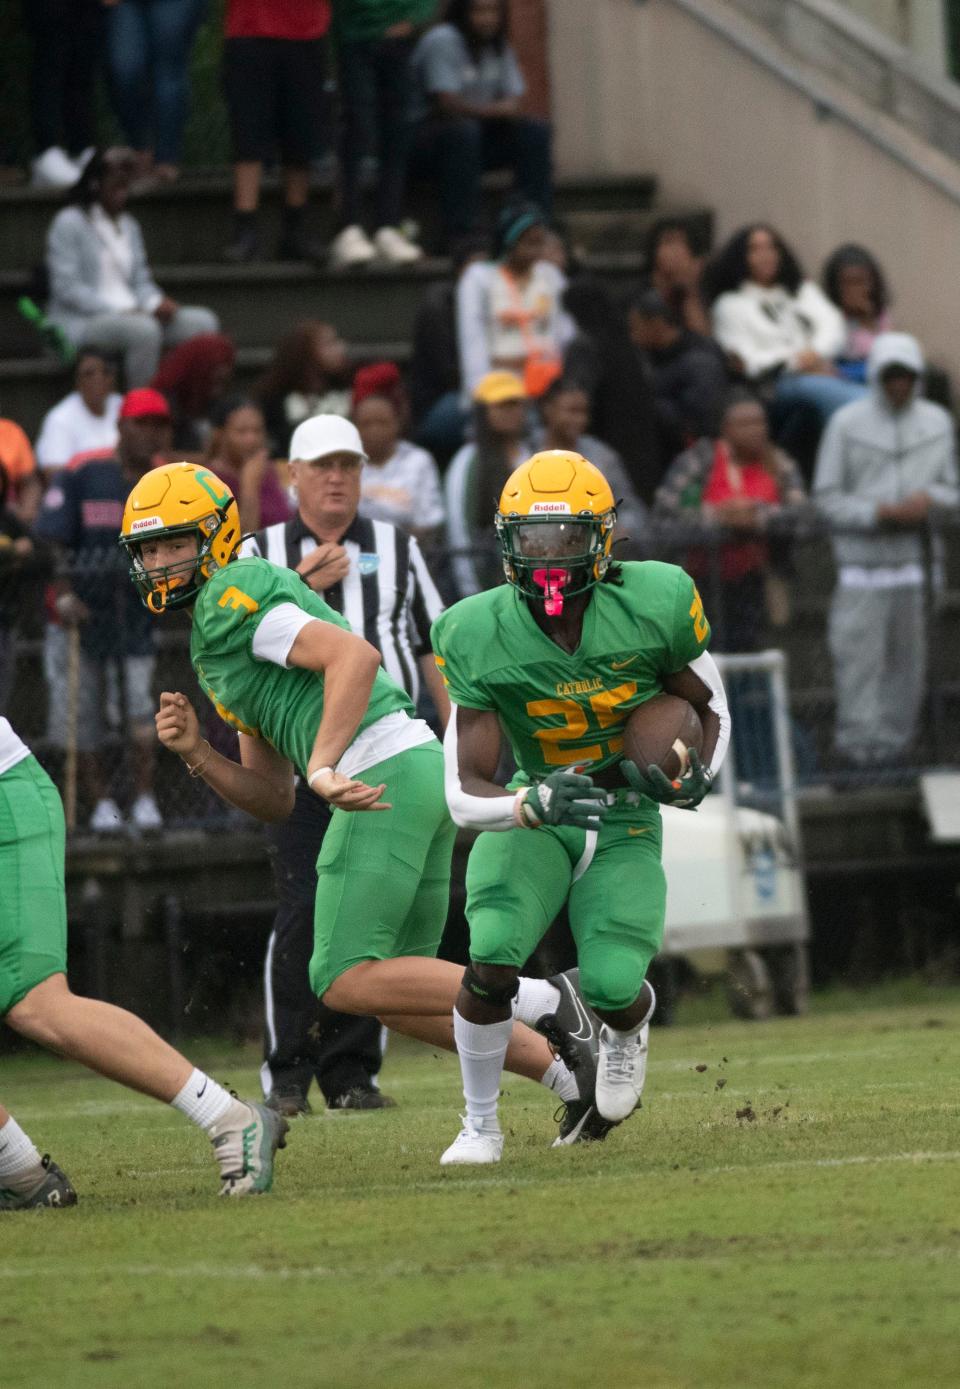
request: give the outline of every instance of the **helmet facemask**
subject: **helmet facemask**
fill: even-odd
[[[202,585],[219,567],[211,552],[214,541],[226,519],[225,512],[219,510],[200,520],[121,537],[121,543],[130,557],[130,576],[148,610],[155,615],[194,603]],[[197,551],[176,564],[148,569],[142,560],[141,547],[146,542],[168,537],[189,535],[196,538]]]
[[[520,516],[496,514],[496,527],[503,557],[504,571],[508,581],[527,597],[543,601],[548,616],[562,616],[565,600],[586,592],[604,577],[610,562],[615,513],[612,509],[601,514]]]

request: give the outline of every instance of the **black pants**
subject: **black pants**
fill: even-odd
[[[547,122],[531,118],[512,120],[482,120],[465,117],[430,118],[416,127],[411,162],[416,176],[439,179],[441,208],[448,236],[457,237],[476,230],[480,217],[480,177],[486,169],[507,168],[513,170],[518,190],[524,197],[538,204],[548,218],[552,212],[551,127]]]
[[[377,152],[379,161],[374,227],[397,226],[401,219],[410,133],[409,110],[411,84],[409,58],[414,41],[401,38],[342,43],[338,55],[338,68],[341,123],[342,222],[344,226],[362,223],[360,173],[363,157]]]
[[[61,146],[73,156],[96,143],[94,93],[96,77],[101,58],[103,8],[99,0],[23,0],[24,19],[33,44],[31,78],[31,113],[34,143],[38,155],[52,146]]]
[[[306,1093],[314,1075],[328,1103],[356,1085],[368,1086],[381,1067],[381,1024],[374,1018],[343,1014],[325,1007],[312,992],[308,972],[313,946],[316,861],[332,812],[303,784],[298,785],[294,812],[287,821],[267,831],[279,905],[268,945],[265,966],[266,1020],[262,1077],[265,1089],[297,1085]]]

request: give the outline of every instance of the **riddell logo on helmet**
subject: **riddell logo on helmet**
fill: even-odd
[[[164,523],[161,517],[157,516],[141,518],[132,521],[130,529],[132,533],[154,529],[163,528]]]
[[[530,514],[570,514],[571,509],[567,502],[553,501],[537,501],[532,504],[530,510]]]

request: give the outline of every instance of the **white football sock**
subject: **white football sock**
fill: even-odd
[[[0,1130],[0,1187],[13,1191],[19,1195],[31,1192],[45,1176],[39,1152],[29,1137],[11,1116]]]
[[[488,1131],[497,1128],[497,1106],[504,1062],[513,1027],[513,1018],[487,1025],[473,1024],[464,1019],[455,1008],[453,1012],[454,1036],[460,1060],[467,1117]]]
[[[572,1101],[579,1098],[579,1091],[576,1078],[561,1058],[556,1058],[548,1068],[539,1082],[565,1101]]]
[[[198,1126],[210,1133],[232,1104],[241,1104],[229,1092],[200,1070],[195,1069],[179,1093],[172,1099],[171,1104]]]
[[[517,1020],[532,1027],[545,1015],[555,1013],[560,1003],[560,990],[547,980],[522,977],[519,980],[519,989],[514,1001],[514,1015]]]

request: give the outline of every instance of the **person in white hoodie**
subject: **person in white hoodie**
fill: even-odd
[[[960,505],[954,423],[947,410],[919,397],[925,363],[918,341],[905,333],[887,332],[876,337],[868,361],[869,394],[835,413],[828,424],[818,453],[813,501],[834,530],[832,539],[838,575],[829,618],[829,644],[834,667],[836,698],[835,746],[838,756],[850,766],[865,768],[901,760],[913,741],[925,683],[926,643],[924,604],[924,528],[937,511]]]
[[[773,404],[775,416],[784,421],[795,406],[812,409],[823,424],[835,410],[861,397],[864,387],[837,374],[833,359],[839,354],[847,336],[844,317],[813,280],[806,279],[795,255],[775,230],[761,223],[740,229],[721,250],[705,272],[705,288],[710,301],[713,335],[738,369]]]

